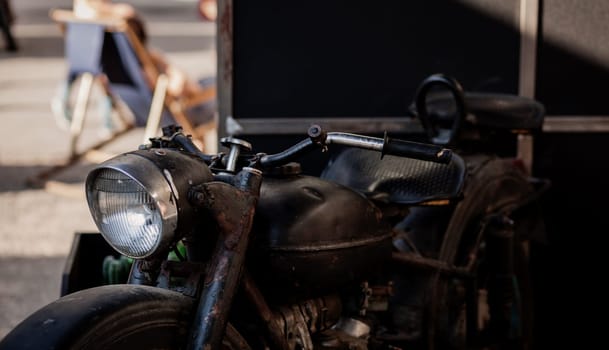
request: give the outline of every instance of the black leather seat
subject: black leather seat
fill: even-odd
[[[532,99],[514,95],[465,92],[465,105],[468,112],[467,123],[486,128],[491,128],[531,130],[540,129],[543,123],[545,112],[544,106],[540,103]]]
[[[320,176],[327,180],[333,181],[366,194],[380,195],[389,202],[412,205],[431,201],[453,199],[460,196],[464,181],[466,171],[463,159],[455,154],[447,165],[403,157],[385,156],[381,161],[379,153],[358,149],[346,149],[331,161]]]

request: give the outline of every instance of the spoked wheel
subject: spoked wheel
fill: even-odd
[[[513,255],[509,257],[499,257],[496,247],[488,247],[478,269],[476,297],[476,319],[469,322],[469,327],[475,327],[475,344],[477,348],[490,349],[527,349],[531,347],[532,341],[533,302],[530,277],[528,269],[527,242],[515,242],[510,249]],[[503,247],[505,255],[509,247]],[[509,260],[497,261],[505,258]],[[489,241],[488,246],[493,245]]]
[[[440,282],[445,297],[442,304],[447,317],[444,330],[444,340],[439,345],[446,348],[491,349],[529,349],[532,343],[533,305],[532,287],[529,272],[528,241],[521,241],[514,237],[513,230],[496,229],[488,231],[475,253],[476,259],[470,270],[472,275],[468,278]]]
[[[436,273],[431,284],[429,338],[430,342],[436,341],[438,348],[528,349],[532,342],[533,304],[526,239],[534,236],[533,229],[540,219],[533,208],[527,206],[537,194],[525,174],[507,161],[500,159],[481,162],[480,169],[472,174],[470,185],[465,191],[464,200],[457,205],[447,229],[438,258],[450,266],[459,266],[461,275],[452,278]]]
[[[42,308],[20,324],[0,342],[0,349],[182,349],[186,347],[190,321],[194,312],[195,300],[178,293],[158,288],[128,285],[112,285],[86,290],[68,295]],[[223,344],[223,349],[249,349],[248,345],[234,328],[228,325]]]

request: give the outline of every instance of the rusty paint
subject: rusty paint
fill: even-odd
[[[450,204],[451,203],[449,199],[448,201],[447,199],[445,200],[433,200],[420,203],[419,205],[424,206],[445,206]]]
[[[161,267],[161,271],[157,280],[157,287],[177,291],[181,293],[192,297],[196,296],[199,284],[205,269],[205,265],[202,263],[186,261],[164,261]],[[185,278],[186,283],[175,286],[171,284],[171,279],[174,277],[178,277]]]
[[[226,270],[229,264],[228,258],[225,256],[220,256],[222,257],[218,257],[218,261],[214,261],[211,265],[214,266],[217,270],[222,271]],[[222,280],[224,276],[220,276],[215,274],[208,274],[205,279],[204,285],[206,286],[211,285],[211,284]]]
[[[258,314],[266,326],[266,332],[272,344],[274,349],[289,349],[288,339],[284,330],[285,321],[284,320],[285,315],[273,313],[264,299],[264,297],[256,285],[253,279],[246,273],[245,273],[242,286],[249,301],[256,309]],[[325,306],[320,308],[320,310],[326,310]],[[304,306],[309,306],[308,304]]]
[[[253,304],[266,326],[267,333],[274,347],[278,349],[290,349],[284,333],[282,330],[281,323],[279,319],[280,315],[274,314],[266,302],[262,294],[250,276],[246,273],[243,280],[243,287],[248,300]]]
[[[233,298],[240,281],[245,258],[246,248],[249,242],[249,235],[253,222],[254,213],[257,201],[257,191],[240,190],[228,184],[220,182],[211,182],[203,185],[195,190],[205,193],[204,197],[197,194],[192,196],[194,204],[208,211],[216,223],[219,233],[219,240],[212,257],[191,331],[191,339],[188,349],[199,349],[209,345],[213,348],[219,348],[228,322],[228,315]]]
[[[233,70],[233,5],[231,0],[219,1],[221,7],[219,12],[220,16],[218,20],[218,36],[221,44],[224,50],[224,58],[221,63],[223,67],[223,72],[222,79],[230,85],[232,84]]]

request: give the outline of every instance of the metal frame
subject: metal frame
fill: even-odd
[[[537,50],[539,33],[540,15],[540,0],[520,0],[520,15],[521,49],[519,73],[519,94],[526,97],[535,98],[537,59]],[[543,127],[543,132],[548,133],[582,133],[609,132],[609,116],[587,116],[565,115],[553,115],[546,116]],[[532,169],[533,159],[533,137],[530,135],[519,135],[518,142],[518,155],[524,162],[528,169]]]
[[[339,131],[359,133],[381,133],[385,131],[396,133],[418,133],[423,131],[422,127],[417,120],[409,120],[403,117],[381,117],[377,118],[361,117],[287,118],[242,118],[237,120],[233,116],[233,12],[234,0],[218,0],[217,35],[217,59],[218,104],[219,120],[218,131],[219,139],[227,136],[245,133],[249,135],[276,134],[302,134],[313,124],[318,124],[328,131]]]
[[[419,122],[406,120],[402,117],[367,118],[363,117],[341,118],[336,117],[314,118],[275,118],[271,119],[259,118],[243,118],[238,120],[233,117],[233,12],[234,0],[218,0],[217,35],[217,62],[219,117],[218,133],[219,139],[231,135],[246,133],[250,135],[273,134],[302,134],[313,124],[319,124],[326,130],[338,130],[347,132],[372,133],[380,133],[384,131],[402,133],[422,132]]]
[[[552,116],[547,118],[543,126],[543,131],[551,133],[562,133],[566,132],[577,133],[584,133],[609,132],[609,116],[572,116]]]
[[[519,82],[519,94],[526,97],[534,98],[536,85],[537,39],[539,37],[540,11],[540,0],[520,0],[520,19],[521,41],[520,73]],[[600,132],[609,132],[609,115],[596,116],[562,115],[551,115],[546,117],[543,127],[543,131],[547,133],[556,133],[569,132],[573,133]]]
[[[312,122],[319,123],[327,130],[339,130],[348,132],[375,133],[385,131],[401,133],[420,132],[422,128],[416,120],[409,121],[402,117],[367,118],[363,117],[343,118],[326,117],[322,119],[308,118],[283,118],[279,119],[249,118],[234,119],[233,114],[233,10],[234,0],[218,0],[217,40],[218,66],[219,136],[223,137],[231,134],[246,133],[251,135],[264,134],[301,134]],[[537,53],[537,42],[540,20],[540,0],[520,0],[517,22],[521,33],[521,48],[519,66],[519,95],[535,98],[535,88]],[[543,132],[609,132],[609,116],[546,116],[543,128]],[[528,165],[532,164],[533,144],[532,137],[528,135],[519,135],[519,154]]]
[[[306,118],[279,118],[267,119],[259,118],[235,119],[231,116],[226,118],[226,132],[230,134],[239,134],[245,131],[248,134],[303,134],[311,125],[316,124],[322,126],[324,130],[333,131],[337,130],[356,133],[383,133],[384,131],[396,133],[411,133],[424,131],[419,121],[414,119],[410,119],[403,117],[377,117],[373,118],[357,117],[346,118],[342,117]]]
[[[233,0],[217,0],[218,14],[216,22],[217,28],[216,34],[217,48],[217,93],[219,118],[218,129],[218,139],[228,136],[226,128],[227,118],[232,118],[233,110],[233,35]]]
[[[535,89],[537,42],[539,22],[539,0],[520,0],[519,26],[519,30],[521,34],[521,40],[520,45],[521,49],[519,67],[519,86],[518,91],[520,95],[525,97],[534,98],[535,93]]]
[[[537,57],[537,43],[539,24],[539,0],[520,0],[519,24],[520,38],[519,85],[518,94],[525,97],[534,98],[535,94],[536,65]],[[533,135],[522,134],[518,135],[517,152],[518,158],[522,160],[526,168],[531,171],[533,164]]]

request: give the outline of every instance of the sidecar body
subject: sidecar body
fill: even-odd
[[[62,273],[61,292],[61,296],[89,288],[106,284],[103,272],[103,262],[108,256],[117,257],[118,253],[104,240],[101,234],[93,232],[78,232],[74,234],[72,245]]]

